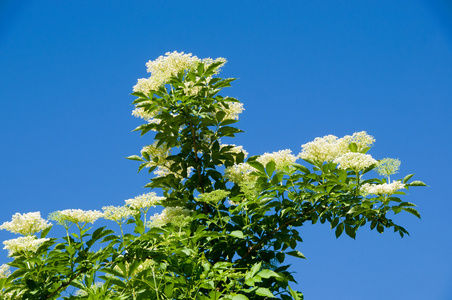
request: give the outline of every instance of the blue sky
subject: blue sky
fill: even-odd
[[[375,137],[376,143],[370,154],[376,158],[393,157],[402,160],[400,177],[415,172],[415,178],[427,182],[429,188],[412,188],[405,199],[418,205],[422,221],[409,214],[399,214],[396,218],[412,235],[403,239],[389,231],[382,235],[364,228],[354,240],[344,236],[337,240],[327,225],[306,225],[300,229],[304,242],[298,247],[309,259],[292,261],[300,289],[308,299],[452,299],[452,242],[449,223],[452,206],[449,192],[451,163],[452,35],[452,4],[444,0],[366,1],[49,1],[7,1],[0,2],[0,222],[8,221],[13,213],[39,211],[45,216],[52,211],[70,208],[99,209],[105,205],[122,205],[124,200],[146,192],[147,173],[136,174],[137,164],[123,158],[138,153],[141,147],[151,142],[151,136],[140,137],[132,131],[141,121],[131,116],[133,97],[129,95],[137,79],[148,76],[144,63],[169,51],[182,51],[202,57],[227,57],[228,61],[221,76],[240,78],[223,94],[239,98],[246,107],[238,126],[246,131],[234,140],[254,155],[285,149],[298,153],[301,145],[319,136],[333,134],[339,137],[364,130]],[[0,264],[8,261],[6,250],[0,250]],[[0,240],[15,238],[7,232],[0,231]]]

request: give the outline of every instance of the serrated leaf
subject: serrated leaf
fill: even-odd
[[[403,207],[402,209],[414,215],[420,219],[421,219],[420,213],[415,209],[411,207]]]
[[[349,146],[350,151],[353,152],[357,152],[358,148],[356,143],[350,143]]]

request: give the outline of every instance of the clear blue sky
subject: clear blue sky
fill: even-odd
[[[452,4],[446,0],[363,1],[15,1],[2,0],[0,7],[0,222],[8,221],[15,212],[41,211],[44,216],[53,211],[70,208],[99,209],[105,205],[122,205],[124,200],[145,192],[148,176],[145,172],[136,174],[137,164],[123,158],[138,153],[142,146],[151,142],[150,136],[141,138],[132,131],[141,121],[131,116],[133,96],[128,96],[137,79],[148,75],[144,63],[169,51],[182,51],[202,57],[226,57],[229,61],[223,70],[222,76],[240,78],[223,94],[239,98],[246,107],[238,126],[247,131],[235,140],[253,155],[284,149],[299,153],[301,145],[319,136],[330,134],[341,136],[364,130],[376,137],[376,144],[370,153],[376,158],[393,157],[402,160],[400,177],[410,173],[429,184],[429,188],[412,188],[405,199],[417,204],[423,220],[407,214],[399,214],[396,219],[410,231],[411,236],[403,239],[390,231],[383,235],[365,229],[358,233],[356,241],[344,236],[337,240],[326,225],[304,226],[301,230],[304,241],[299,248],[309,259],[293,261],[296,278],[307,299],[452,299],[451,179],[452,21]],[[0,240],[15,238],[7,232],[0,231]],[[8,262],[7,251],[1,250],[0,263]]]

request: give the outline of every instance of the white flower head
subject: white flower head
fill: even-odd
[[[4,241],[3,244],[5,245],[3,249],[5,249],[9,251],[7,256],[13,256],[17,253],[32,252],[36,252],[39,247],[45,242],[51,240],[48,238],[43,238],[39,239],[35,236],[23,236],[25,237],[21,237],[14,239]]]
[[[244,149],[243,150],[243,146],[237,146],[234,144],[221,144],[220,147],[220,149],[225,147],[232,146],[228,151],[237,154],[242,153],[244,154],[244,158],[248,158],[247,157],[249,153]]]
[[[261,163],[264,167],[271,161],[275,163],[277,171],[278,170],[283,170],[287,167],[293,166],[298,157],[292,154],[291,150],[287,149],[271,153],[265,153],[259,157],[258,156],[257,161]]]
[[[362,185],[360,188],[361,193],[365,194],[384,195],[391,195],[395,193],[398,190],[405,188],[405,184],[404,184],[399,181],[393,181],[392,183],[376,184],[371,184],[367,183]]]
[[[251,173],[255,171],[256,171],[256,169],[248,164],[246,163],[239,163],[241,164],[236,164],[225,169],[225,174],[224,176],[231,181],[237,184],[241,183],[242,182],[248,182],[256,180],[256,176],[252,175]]]
[[[190,218],[192,211],[185,208],[176,206],[177,207],[168,207],[163,210],[160,214],[156,214],[150,218],[149,227],[161,227],[165,225],[170,223],[176,226],[183,227],[187,223]]]
[[[354,133],[352,136],[347,135],[339,139],[333,135],[328,135],[321,138],[317,138],[313,141],[306,144],[302,145],[302,152],[299,154],[299,158],[313,160],[319,163],[327,162],[331,162],[345,154],[351,152],[348,146],[352,143],[356,144],[358,152],[372,145],[375,140],[372,136],[369,135],[364,131]]]
[[[165,199],[165,197],[161,197],[157,196],[155,192],[151,192],[136,197],[132,199],[125,200],[126,205],[127,205],[135,209],[146,209],[158,205],[162,202],[161,201]]]
[[[103,214],[103,218],[107,220],[111,220],[117,222],[123,221],[131,216],[135,213],[135,211],[126,206],[103,206],[102,209],[104,213]]]
[[[4,222],[0,227],[0,229],[8,230],[13,233],[20,234],[26,236],[34,234],[53,225],[45,220],[46,219],[41,218],[40,212],[31,212],[23,214],[17,213],[12,216],[12,221],[8,222]]]
[[[338,168],[346,170],[347,169],[351,169],[355,171],[356,172],[358,172],[367,168],[375,164],[377,164],[377,161],[367,154],[364,154],[355,152],[351,152],[345,154],[334,160],[334,163],[338,163],[339,164]]]
[[[360,132],[356,132],[351,136],[347,135],[342,138],[345,142],[347,148],[349,144],[354,143],[357,145],[357,150],[360,151],[367,147],[368,147],[372,146],[375,141],[374,137],[370,135],[368,135],[366,131],[362,131]]]
[[[8,265],[4,264],[3,263],[0,267],[0,279],[5,278],[7,278],[10,274],[10,267]]]
[[[225,199],[230,193],[229,191],[220,190],[217,190],[207,193],[200,194],[196,199],[197,201],[209,203],[215,205],[219,202],[218,201]]]
[[[375,170],[379,175],[384,176],[389,176],[398,173],[398,171],[400,167],[401,162],[397,159],[386,158],[379,161],[375,169]]]
[[[336,158],[344,153],[344,148],[340,140],[338,140],[336,136],[332,135],[327,135],[327,136],[315,138],[314,141],[302,145],[302,152],[298,155],[302,159],[307,159],[322,163],[325,162],[332,162]]]
[[[66,209],[68,210],[56,211],[49,215],[49,219],[56,221],[60,225],[64,225],[62,226],[68,227],[69,223],[77,224],[78,223],[94,223],[95,221],[103,216],[102,212],[95,210],[90,210],[86,211],[79,209]]]

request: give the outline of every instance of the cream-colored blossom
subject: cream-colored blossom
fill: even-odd
[[[3,263],[0,267],[0,279],[5,278],[7,278],[10,274],[10,267],[8,265],[4,264]]]
[[[228,191],[220,190],[216,190],[208,193],[204,193],[199,195],[196,200],[201,202],[205,202],[210,203],[214,205],[215,205],[219,202],[218,201],[225,199],[228,196],[230,192]]]
[[[167,83],[172,76],[176,76],[179,72],[186,71],[195,71],[199,63],[204,62],[207,66],[214,62],[222,62],[222,64],[216,68],[216,72],[218,72],[221,66],[226,63],[226,59],[222,58],[218,58],[214,60],[209,58],[202,60],[190,53],[189,54],[179,53],[175,51],[171,53],[167,52],[164,56],[159,56],[156,60],[146,63],[147,70],[152,76],[148,78],[139,79],[137,83],[133,88],[134,92],[142,92],[148,95],[150,91],[159,90],[159,87]]]
[[[144,107],[137,107],[132,111],[132,115],[136,117],[141,118],[148,122],[149,123],[159,124],[161,121],[161,119],[156,119],[155,117],[161,112],[158,110],[154,110],[156,111],[149,112],[144,109]],[[153,131],[155,131],[154,128]]]
[[[86,211],[79,209],[65,209],[67,210],[57,211],[49,215],[49,219],[56,221],[60,225],[67,226],[67,222],[76,224],[79,223],[94,223],[98,219],[102,217],[102,212],[95,210],[90,210]]]
[[[401,162],[397,159],[386,158],[381,160],[380,160],[374,170],[380,175],[383,176],[389,176],[398,173],[398,171],[400,167]]]
[[[152,268],[154,265],[155,267],[156,262],[152,259],[146,259],[134,270],[130,276],[134,276],[143,271]],[[124,262],[126,270],[130,270],[130,266],[132,264],[128,262]],[[114,269],[120,273],[122,273],[123,272],[121,268],[117,265],[116,266],[115,264]]]
[[[150,157],[150,161],[148,162],[147,167],[159,166],[163,166],[168,163],[167,162],[166,158],[171,154],[171,150],[167,146],[163,144],[159,146],[158,147],[157,142],[153,143],[153,144],[143,147],[141,151],[141,155],[143,156],[146,154]]]
[[[257,177],[251,174],[251,173],[255,171],[256,171],[256,169],[248,164],[246,163],[239,163],[241,164],[236,164],[225,169],[225,174],[224,176],[231,181],[238,184],[242,182],[247,182],[254,181]]]
[[[31,252],[36,252],[39,247],[45,242],[51,240],[48,238],[43,238],[39,239],[35,236],[30,235],[32,236],[26,236],[4,241],[3,244],[5,245],[3,249],[4,249],[8,250],[8,256],[12,256],[16,254],[16,253]]]
[[[293,155],[289,149],[288,149],[270,153],[265,153],[259,157],[258,156],[257,161],[261,163],[264,167],[271,161],[275,163],[277,171],[278,170],[283,170],[287,167],[293,166],[294,165],[296,160],[297,160],[297,156]]]
[[[339,164],[338,168],[346,170],[347,169],[351,169],[355,171],[356,172],[358,172],[367,168],[377,163],[377,161],[367,154],[364,154],[355,152],[351,152],[343,155],[338,158],[335,159],[334,162]]]
[[[357,150],[360,151],[367,147],[368,147],[372,146],[375,141],[374,137],[370,135],[368,135],[366,131],[360,131],[362,132],[357,132],[352,135],[353,136],[346,135],[341,139],[345,141],[344,145],[345,144],[348,149],[348,144],[355,143],[357,146]]]
[[[156,214],[150,218],[150,221],[148,225],[150,227],[154,226],[155,227],[161,227],[165,225],[170,223],[176,226],[182,227],[187,223],[190,217],[191,211],[185,208],[176,206],[177,207],[168,207],[163,210],[160,214]]]
[[[241,153],[245,154],[244,155],[244,158],[248,158],[247,157],[249,153],[244,149],[243,150],[243,146],[237,146],[234,144],[221,144],[220,147],[220,149],[228,146],[233,146],[227,151],[238,154]]]
[[[133,215],[135,211],[126,206],[103,206],[102,209],[104,213],[103,212],[103,217],[104,219],[119,222],[128,218]]]
[[[23,214],[17,213],[12,216],[12,221],[8,222],[4,222],[0,227],[0,229],[4,229],[17,234],[21,234],[25,236],[34,234],[53,225],[45,220],[46,219],[41,218],[40,212],[31,212]]]
[[[360,188],[361,193],[365,194],[384,195],[391,195],[395,193],[398,190],[405,188],[405,184],[404,184],[399,181],[394,181],[391,183],[375,184],[371,184],[367,183],[362,185]]]
[[[345,152],[342,141],[338,140],[336,136],[332,135],[326,135],[328,136],[314,138],[314,141],[302,145],[302,152],[298,155],[302,159],[307,159],[322,163],[323,162],[332,162],[336,158],[346,153]]]
[[[243,107],[243,103],[239,102],[227,102],[228,107],[227,109],[224,105],[223,108],[223,110],[226,114],[224,118],[225,119],[231,119],[238,120],[238,115],[243,112],[244,108]]]
[[[132,199],[125,200],[125,203],[129,206],[135,209],[146,209],[158,205],[162,202],[161,201],[165,199],[165,197],[161,197],[157,196],[155,192],[151,192],[136,197]]]

